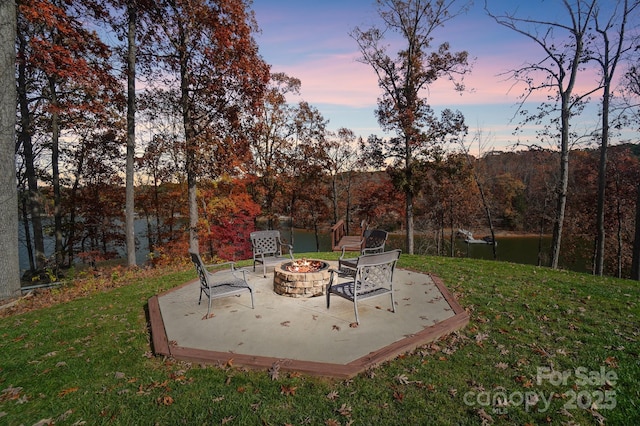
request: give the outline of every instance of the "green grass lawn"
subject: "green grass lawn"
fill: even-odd
[[[96,291],[88,289],[85,296],[37,310],[0,318],[0,425],[56,424],[241,425],[365,425],[369,424],[428,425],[530,424],[585,425],[593,424],[640,425],[639,283],[522,265],[476,260],[402,255],[399,266],[438,274],[472,316],[467,328],[346,381],[282,373],[275,379],[265,371],[248,371],[232,365],[202,366],[152,356],[146,314],[146,301],[152,296],[196,277],[193,268],[167,273],[160,277],[142,273],[113,274],[114,288]],[[315,258],[335,258],[333,253],[312,253]]]

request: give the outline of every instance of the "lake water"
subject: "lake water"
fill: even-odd
[[[497,238],[497,252],[498,260],[516,263],[538,265],[538,247],[540,243],[539,238],[534,236],[510,236],[508,237]],[[492,260],[493,258],[492,246],[488,244],[467,244],[461,240],[456,240],[456,256]],[[315,236],[313,232],[304,230],[294,230],[293,240],[295,253],[316,252]],[[387,250],[399,248],[406,252],[405,238],[404,234],[391,234],[386,245]],[[551,237],[545,235],[542,239],[543,265],[547,265],[550,251]],[[329,233],[319,235],[320,251],[331,251],[331,243]],[[583,265],[561,265],[567,269],[582,272],[588,271]],[[280,231],[284,239],[291,242],[291,234],[289,230]],[[416,235],[415,246],[419,247],[421,243],[420,237]]]
[[[537,237],[511,237],[497,238],[498,244],[497,248],[498,260],[524,264],[537,265],[538,246],[539,242]],[[307,253],[316,252],[316,243],[315,234],[310,231],[295,229],[292,238],[290,230],[285,229],[280,231],[284,240],[294,242],[294,253]],[[467,257],[491,260],[493,258],[491,245],[485,244],[467,244],[460,240],[456,240],[456,256],[461,257]],[[135,224],[136,236],[138,247],[136,258],[139,265],[144,264],[148,258],[148,241],[146,237],[146,222],[138,219]],[[28,257],[24,236],[24,228],[20,226],[20,267],[23,272],[29,268]],[[390,234],[386,248],[391,249],[399,248],[405,250],[405,236],[398,234]],[[330,234],[319,234],[319,241],[320,251],[331,251]],[[54,245],[53,238],[49,237],[45,239],[45,251],[48,256],[53,255]],[[545,236],[541,244],[548,256],[551,238]],[[562,265],[567,269],[583,272],[587,269],[580,265]],[[416,247],[420,246],[420,237],[416,236]],[[125,252],[123,248],[118,251],[124,258]]]

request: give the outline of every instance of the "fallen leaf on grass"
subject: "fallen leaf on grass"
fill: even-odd
[[[268,373],[271,379],[274,380],[278,380],[279,376],[280,369],[280,365],[278,362],[274,362],[270,368],[269,367]]]
[[[63,397],[71,393],[77,392],[79,388],[77,387],[71,387],[73,388],[68,388],[61,391],[60,392],[58,395],[59,397]]]
[[[326,395],[327,399],[332,400],[332,401],[337,399],[339,396],[338,392],[334,391],[331,391],[330,393]]]
[[[341,407],[337,410],[339,414],[340,414],[345,417],[350,417],[352,413],[352,408],[344,403],[343,403]]]
[[[475,337],[475,341],[478,343],[480,343],[484,341],[488,338],[488,334],[484,333],[477,333]]]
[[[157,399],[157,401],[159,405],[169,406],[173,404],[174,401],[172,397],[168,395],[165,396],[161,397]]]
[[[281,394],[289,396],[292,396],[296,394],[297,386],[290,386],[282,385],[281,388]]]
[[[394,379],[400,383],[405,385],[410,383],[409,379],[406,375],[402,374],[395,376],[395,378]]]
[[[508,368],[508,364],[503,362],[499,362],[494,366],[498,369],[504,369]]]
[[[479,415],[482,420],[482,424],[492,424],[494,421],[492,417],[488,414],[486,412],[484,409],[481,409],[477,410],[477,412],[478,416]]]
[[[2,390],[0,394],[0,401],[11,400],[16,400],[20,398],[23,387],[14,387],[10,386],[7,388]]]

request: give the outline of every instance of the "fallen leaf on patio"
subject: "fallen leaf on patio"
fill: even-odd
[[[202,318],[202,320],[204,320],[215,317],[215,314],[213,313],[208,314],[210,315],[204,315]]]
[[[336,325],[333,325],[332,328],[332,330],[340,331],[340,327]]]
[[[290,386],[282,385],[281,388],[281,394],[289,396],[292,396],[296,394],[297,387],[295,386]]]
[[[359,324],[357,322],[354,322],[350,323],[350,328],[358,328]]]
[[[263,317],[260,315],[255,315],[255,318],[260,319]]]
[[[288,327],[290,323],[290,321],[285,321],[280,323],[281,326]]]
[[[375,309],[381,310],[382,308],[383,307],[377,306],[375,306]]]

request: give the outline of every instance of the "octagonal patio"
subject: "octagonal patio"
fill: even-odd
[[[390,297],[381,297],[358,303],[360,323],[356,328],[352,302],[336,297],[331,297],[331,307],[327,310],[325,297],[296,298],[279,295],[274,292],[272,271],[264,278],[261,270],[247,273],[247,279],[254,288],[256,309],[252,309],[249,294],[212,301],[213,318],[203,319],[207,311],[206,299],[198,306],[199,282],[195,280],[149,299],[149,314],[154,353],[182,360],[211,364],[241,366],[266,370],[277,363],[281,371],[295,371],[307,374],[345,378],[353,376],[373,366],[415,349],[453,331],[465,327],[469,320],[468,315],[438,277],[397,268],[394,277],[395,313],[391,312]]]

